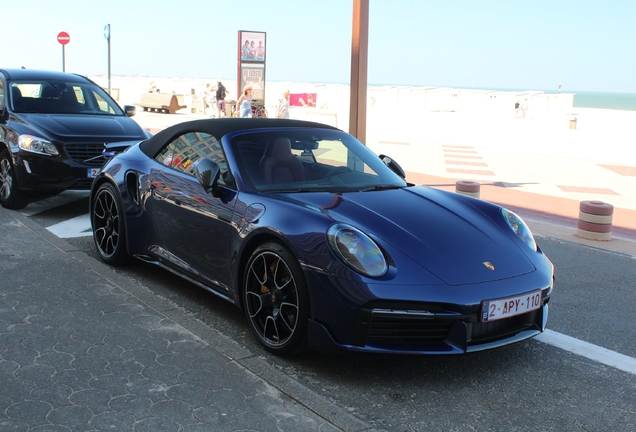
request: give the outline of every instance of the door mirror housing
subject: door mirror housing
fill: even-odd
[[[386,166],[403,179],[406,179],[406,175],[404,170],[402,168],[396,161],[389,157],[385,155],[380,155],[379,157],[383,162]]]
[[[208,158],[204,158],[198,162],[195,171],[196,177],[207,193],[212,193],[213,197],[218,197],[218,181],[220,174],[220,168],[217,163]]]
[[[131,117],[135,116],[136,112],[136,107],[133,105],[124,105],[123,109],[124,109],[126,116]]]

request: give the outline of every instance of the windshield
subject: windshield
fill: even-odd
[[[392,171],[370,150],[350,135],[340,131],[317,129],[303,129],[295,128],[264,132],[235,135],[230,141],[243,182],[247,191],[276,192],[296,192],[300,191],[315,192],[322,191],[333,192],[360,191],[402,187],[406,186],[406,182]]]
[[[19,113],[70,114],[124,115],[123,111],[108,95],[103,89],[89,82],[83,83],[46,80],[36,80],[32,81],[15,81],[10,84],[11,102],[13,111]]]

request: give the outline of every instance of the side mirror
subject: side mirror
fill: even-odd
[[[380,155],[379,157],[383,162],[386,166],[403,179],[406,179],[406,175],[405,172],[397,162],[391,158],[385,155]]]
[[[208,158],[204,158],[198,162],[195,171],[196,177],[207,193],[211,192],[213,196],[218,197],[217,192],[217,183],[220,173],[220,169],[217,163]]]
[[[135,116],[136,112],[136,107],[133,105],[124,105],[124,109],[125,113],[128,117],[132,117]]]

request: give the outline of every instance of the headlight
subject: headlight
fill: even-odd
[[[380,277],[385,275],[389,269],[385,258],[381,250],[373,240],[360,231],[348,225],[342,224],[334,224],[327,230],[327,236],[329,245],[339,258],[347,265],[358,273],[371,277]]]
[[[533,251],[537,251],[537,245],[535,240],[529,228],[525,223],[519,216],[512,212],[502,208],[501,211],[504,218],[509,226],[522,241],[530,247]]]
[[[40,138],[29,135],[20,135],[18,143],[19,148],[23,150],[39,154],[50,156],[55,156],[59,155],[58,151],[55,145],[50,142]]]

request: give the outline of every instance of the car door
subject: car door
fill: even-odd
[[[163,164],[163,168],[154,172],[151,181],[151,196],[147,203],[147,208],[152,217],[157,238],[159,242],[157,253],[172,266],[187,273],[204,284],[221,291],[228,291],[230,283],[230,246],[233,228],[232,220],[237,196],[234,184],[227,184],[226,180],[228,167],[220,143],[211,135],[194,131],[183,134],[175,139],[154,159]],[[205,191],[194,175],[196,164],[204,157],[210,158],[219,164],[222,175],[218,182],[224,188],[224,192],[220,198],[216,198]]]

